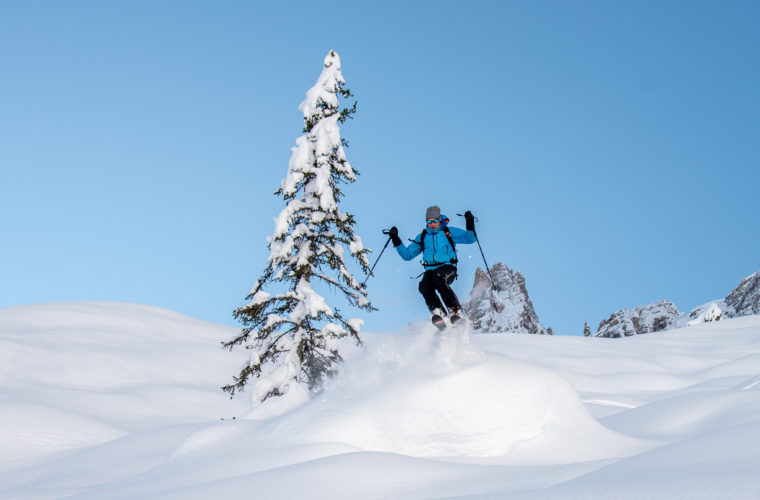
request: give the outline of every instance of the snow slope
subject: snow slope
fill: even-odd
[[[0,308],[0,499],[219,498],[756,498],[760,497],[760,317],[752,316],[623,339],[496,334],[471,336],[465,327],[439,337],[430,325],[414,325],[394,335],[366,335],[363,349],[346,348],[343,373],[320,395],[305,402],[273,399],[252,410],[247,395],[230,400],[218,389],[238,371],[244,355],[221,350],[218,344],[234,335],[236,329],[205,323],[154,307],[109,303],[79,303]]]

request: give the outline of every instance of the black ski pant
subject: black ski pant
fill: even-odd
[[[453,265],[444,265],[434,269],[427,270],[423,273],[423,277],[419,284],[419,291],[423,296],[427,306],[432,313],[435,308],[443,309],[441,301],[436,293],[438,293],[449,311],[456,310],[461,310],[461,305],[458,298],[453,290],[450,286],[457,276],[457,268]]]

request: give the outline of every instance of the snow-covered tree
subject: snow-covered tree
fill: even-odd
[[[319,282],[340,291],[350,305],[370,311],[374,310],[366,296],[366,291],[347,268],[344,255],[346,249],[366,273],[369,268],[367,253],[354,229],[355,217],[338,209],[342,193],[339,184],[355,182],[357,173],[347,161],[344,148],[348,144],[341,138],[339,126],[356,111],[356,106],[340,108],[339,100],[351,97],[340,70],[340,58],[334,50],[325,57],[322,73],[299,107],[304,117],[304,135],[298,137],[289,162],[288,172],[275,194],[281,196],[287,205],[275,219],[274,232],[268,239],[269,256],[266,268],[247,297],[248,303],[234,311],[234,315],[244,326],[239,335],[223,345],[229,349],[242,345],[251,351],[250,359],[242,368],[234,383],[222,388],[232,395],[243,389],[252,376],[258,378],[254,388],[253,402],[261,402],[272,396],[281,396],[294,389],[318,391],[325,377],[335,374],[340,357],[336,341],[349,335],[358,345],[361,319],[345,319],[338,309],[330,307],[311,285]]]
[[[587,337],[591,336],[591,330],[589,325],[588,322],[585,322],[584,325],[584,336]]]

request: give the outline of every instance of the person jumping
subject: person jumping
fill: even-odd
[[[469,210],[465,212],[466,230],[448,226],[449,219],[441,213],[440,208],[434,205],[427,208],[425,216],[426,227],[408,246],[404,246],[398,234],[398,230],[394,225],[388,233],[398,254],[407,262],[422,253],[422,263],[425,269],[418,287],[432,315],[431,319],[434,325],[442,330],[447,326],[443,318],[449,313],[451,324],[455,324],[462,319],[462,310],[460,301],[450,285],[457,277],[457,260],[455,243],[473,244],[477,241],[474,224],[475,218]],[[444,309],[441,299],[445,305]]]

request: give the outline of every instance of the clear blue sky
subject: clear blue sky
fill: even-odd
[[[227,324],[265,265],[267,237],[284,202],[272,194],[286,173],[290,150],[303,125],[298,105],[319,74],[325,53],[334,48],[342,56],[343,72],[359,103],[355,119],[342,126],[351,164],[363,174],[347,191],[341,207],[357,216],[359,232],[375,258],[385,240],[379,229],[397,224],[404,239],[422,230],[425,206],[438,203],[449,216],[470,208],[480,219],[478,230],[489,265],[500,261],[522,272],[542,323],[563,334],[580,334],[585,320],[594,327],[613,311],[668,298],[683,311],[726,294],[744,277],[760,268],[759,192],[760,122],[760,4],[753,1],[601,1],[349,2],[326,4],[307,2],[32,1],[0,3],[0,307],[56,301],[126,301],[165,307],[207,321]],[[369,283],[370,296],[380,311],[366,317],[365,331],[391,331],[428,316],[413,279],[422,268],[387,251]],[[483,263],[476,246],[461,247],[458,293],[466,299],[475,268]]]

